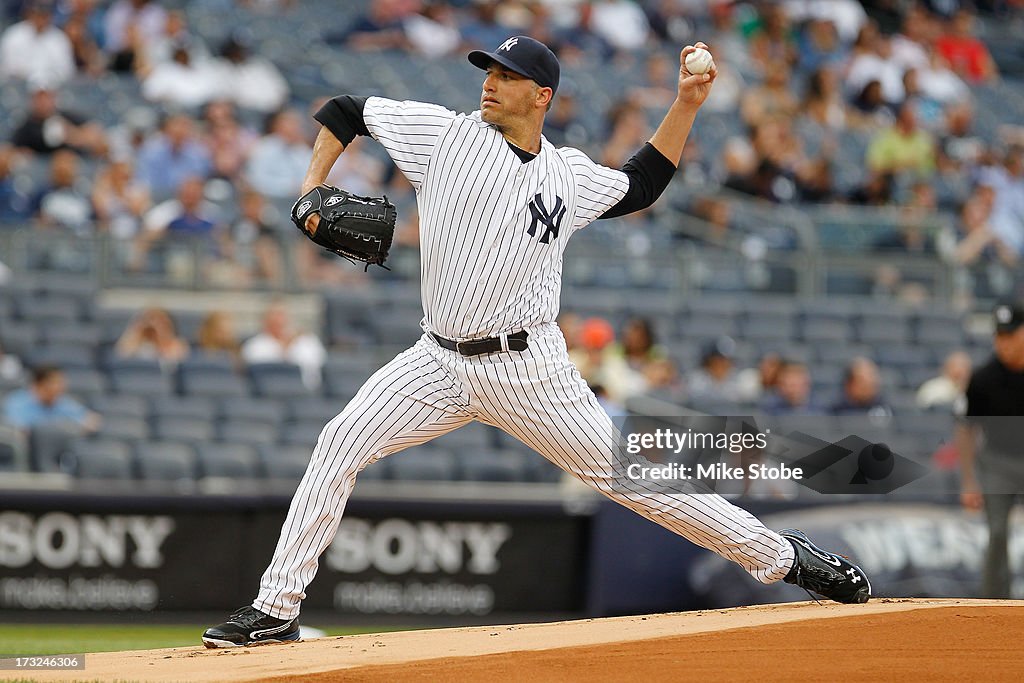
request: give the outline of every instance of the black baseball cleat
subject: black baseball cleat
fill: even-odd
[[[287,620],[278,619],[263,613],[250,606],[246,606],[233,613],[227,622],[207,629],[202,636],[202,641],[207,648],[217,648],[238,647],[299,640],[300,634],[297,619]]]
[[[784,529],[779,534],[791,542],[796,552],[796,559],[793,567],[784,579],[785,582],[799,586],[841,603],[867,603],[871,594],[871,587],[867,575],[857,566],[842,556],[822,550],[811,543],[803,532],[793,529]]]

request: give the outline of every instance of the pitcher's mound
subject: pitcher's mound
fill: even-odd
[[[986,683],[1024,680],[1024,659],[1020,651],[1020,635],[1024,630],[1024,603],[1003,601],[879,599],[864,605],[795,603],[724,610],[535,624],[445,629],[323,638],[304,642],[231,650],[207,650],[201,647],[88,655],[85,671],[39,674],[36,680],[243,681],[301,681],[305,683],[435,681],[659,681],[663,680],[758,681],[886,680],[903,683],[985,679]]]

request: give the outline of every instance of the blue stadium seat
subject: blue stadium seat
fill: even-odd
[[[487,450],[475,451],[463,450],[458,452],[456,456],[461,480],[468,481],[508,482],[527,481],[531,478],[530,470],[525,461],[525,456],[517,451],[495,451]]]
[[[290,445],[270,445],[259,449],[261,462],[268,478],[297,483],[304,474],[310,459],[311,451],[300,446]]]
[[[74,322],[80,318],[80,307],[77,301],[65,298],[39,297],[18,297],[15,304],[18,315],[21,319],[39,324]]]
[[[429,443],[430,447],[455,450],[466,449],[488,449],[496,446],[497,437],[493,437],[491,432],[492,428],[479,423],[471,423],[435,438]]]
[[[146,420],[141,417],[119,414],[104,415],[98,435],[108,438],[132,441],[140,441],[149,438],[150,430]],[[141,403],[145,403],[138,397],[133,397]]]
[[[152,398],[150,402],[152,416],[162,418],[188,418],[210,420],[215,413],[215,403],[213,399],[207,397],[187,396],[178,396],[160,396]]]
[[[133,478],[133,460],[131,447],[123,442],[111,439],[95,439],[93,440],[79,440],[72,446],[71,454],[74,464],[74,470],[77,476],[82,479],[105,479],[128,480]]]
[[[432,449],[412,449],[388,457],[391,478],[396,480],[419,481],[455,481],[458,477],[458,466],[454,456],[448,451]]]
[[[180,443],[156,442],[147,442],[136,445],[136,463],[141,478],[145,480],[173,481],[194,480],[196,476],[196,455],[194,450],[191,446]]]
[[[289,399],[308,396],[312,393],[303,382],[301,370],[297,365],[289,363],[261,363],[248,365],[248,371],[254,394],[261,397],[283,399]]]
[[[308,423],[300,422],[283,425],[280,429],[278,439],[280,444],[285,445],[300,446],[304,448],[310,453],[315,446],[320,433],[324,425],[317,423]]]
[[[292,408],[291,402],[283,402],[272,399],[250,398],[229,398],[221,400],[218,412],[222,419],[231,420],[248,420],[257,421],[276,426],[283,422]]]
[[[243,398],[248,396],[248,389],[243,379],[237,375],[211,375],[203,373],[191,373],[180,377],[180,386],[182,393],[187,396],[205,397],[215,399]]]
[[[292,399],[284,403],[284,407],[287,411],[286,416],[289,422],[317,423],[322,426],[335,417],[344,409],[345,405],[344,401],[318,396]]]
[[[107,384],[105,376],[97,370],[90,368],[64,368],[64,374],[67,386],[67,391],[70,395],[90,404],[97,398],[106,392]]]
[[[235,479],[252,479],[260,476],[260,465],[258,456],[254,448],[246,444],[238,443],[210,443],[197,445],[198,462],[203,477],[225,477]]]
[[[153,420],[153,438],[157,440],[190,443],[204,442],[212,440],[214,436],[214,427],[210,418],[199,418],[164,416],[155,416]]]
[[[22,358],[28,358],[36,347],[40,335],[36,326],[30,323],[9,320],[5,319],[0,326],[0,343],[6,352]]]
[[[87,345],[60,343],[50,343],[36,347],[26,359],[31,365],[55,365],[64,369],[91,369],[95,367],[95,349]]]
[[[240,419],[224,419],[220,421],[217,432],[220,440],[226,442],[254,445],[277,443],[279,439],[279,427],[272,423],[238,418]]]
[[[146,401],[142,400],[135,396],[115,394],[107,394],[93,398],[89,405],[92,409],[104,417],[123,416],[144,419],[149,415],[149,407]]]

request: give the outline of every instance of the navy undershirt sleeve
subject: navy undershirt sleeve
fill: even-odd
[[[676,170],[675,165],[648,142],[632,157],[623,166],[621,170],[629,177],[629,189],[621,200],[598,218],[603,219],[618,217],[649,207],[657,200],[667,187]]]
[[[349,95],[341,95],[331,99],[320,108],[314,115],[315,119],[330,130],[343,145],[347,146],[358,135],[370,136],[363,117],[363,112],[367,98]]]

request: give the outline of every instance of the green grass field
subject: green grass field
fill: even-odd
[[[64,654],[145,649],[201,645],[200,636],[205,626],[171,625],[54,625],[0,624],[0,658],[30,655]],[[388,630],[377,627],[362,628],[340,627],[318,627],[329,635],[347,635]]]

